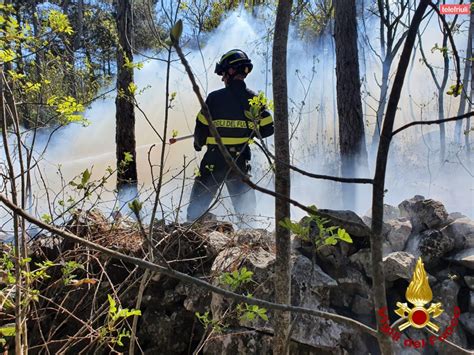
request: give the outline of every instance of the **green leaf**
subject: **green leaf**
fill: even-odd
[[[337,234],[339,239],[348,243],[352,243],[353,241],[349,234],[344,230],[346,229],[339,228]]]
[[[117,311],[116,305],[116,301],[114,300],[110,294],[108,294],[109,308],[109,315],[115,315]]]
[[[129,152],[125,152],[124,155],[124,162],[127,163],[133,162],[133,155]]]
[[[456,91],[456,84],[453,85],[451,85],[449,89],[446,93],[448,95],[456,97],[462,93],[463,85],[464,84],[460,84]]]
[[[265,314],[267,313],[259,313],[260,318],[261,318],[266,321],[267,321],[269,320],[267,315]]]
[[[52,31],[58,33],[65,33],[69,35],[73,34],[73,30],[70,24],[67,15],[64,14],[56,10],[50,10],[48,18],[48,24]]]
[[[82,173],[81,184],[83,186],[85,186],[89,181],[91,176],[91,172],[87,169]]]
[[[143,203],[138,200],[139,199],[134,199],[133,201],[128,204],[128,206],[132,212],[136,214],[137,215],[139,214],[143,206]]]
[[[4,336],[8,336],[11,337],[15,336],[16,332],[15,328],[15,324],[9,323],[11,324],[2,325],[4,326],[0,327],[0,335]]]
[[[41,217],[42,221],[48,224],[50,224],[52,222],[52,218],[50,214],[43,214]]]
[[[20,260],[20,265],[23,266],[30,262],[31,262],[32,259],[29,257],[25,258],[24,258]]]
[[[183,28],[183,24],[181,19],[177,21],[173,27],[170,32],[170,37],[173,42],[179,43],[180,38],[182,34]]]

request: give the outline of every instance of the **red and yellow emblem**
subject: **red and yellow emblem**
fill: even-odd
[[[433,299],[432,291],[429,285],[428,278],[421,258],[419,258],[411,281],[406,291],[406,299],[416,307],[411,308],[405,303],[397,302],[397,307],[400,307],[394,312],[407,321],[399,326],[399,330],[402,331],[410,326],[417,328],[424,328],[426,325],[436,332],[438,332],[439,328],[436,324],[430,321],[430,318],[436,318],[443,313],[442,304],[440,303],[432,303],[429,308],[425,308],[425,305],[429,303]]]

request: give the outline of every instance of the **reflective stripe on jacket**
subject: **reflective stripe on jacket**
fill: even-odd
[[[254,92],[246,88],[245,82],[241,80],[233,80],[227,87],[213,92],[208,95],[206,102],[210,111],[213,122],[216,127],[224,145],[242,145],[249,142],[249,140],[256,136],[255,129],[259,131],[260,135],[264,138],[273,134],[274,130],[273,123],[273,119],[269,111],[265,109],[261,113],[261,118],[256,127],[254,123],[244,115],[244,111],[249,110],[250,106],[248,100],[256,96]],[[194,134],[195,144],[200,147],[204,145],[215,145],[217,140],[210,134],[207,121],[202,112],[199,112],[196,119],[196,125]]]

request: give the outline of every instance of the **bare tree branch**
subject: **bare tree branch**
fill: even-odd
[[[394,131],[391,135],[393,138],[393,136],[410,127],[417,125],[426,125],[439,124],[447,122],[451,122],[460,120],[474,116],[474,111],[462,115],[453,117],[439,120],[421,121],[415,121],[405,125],[401,127]]]

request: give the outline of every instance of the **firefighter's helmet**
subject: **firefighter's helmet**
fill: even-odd
[[[246,53],[241,50],[237,49],[233,49],[224,54],[216,65],[215,69],[215,73],[221,76],[225,74],[230,67],[236,69],[237,73],[246,75],[252,71],[253,65],[250,60]]]

